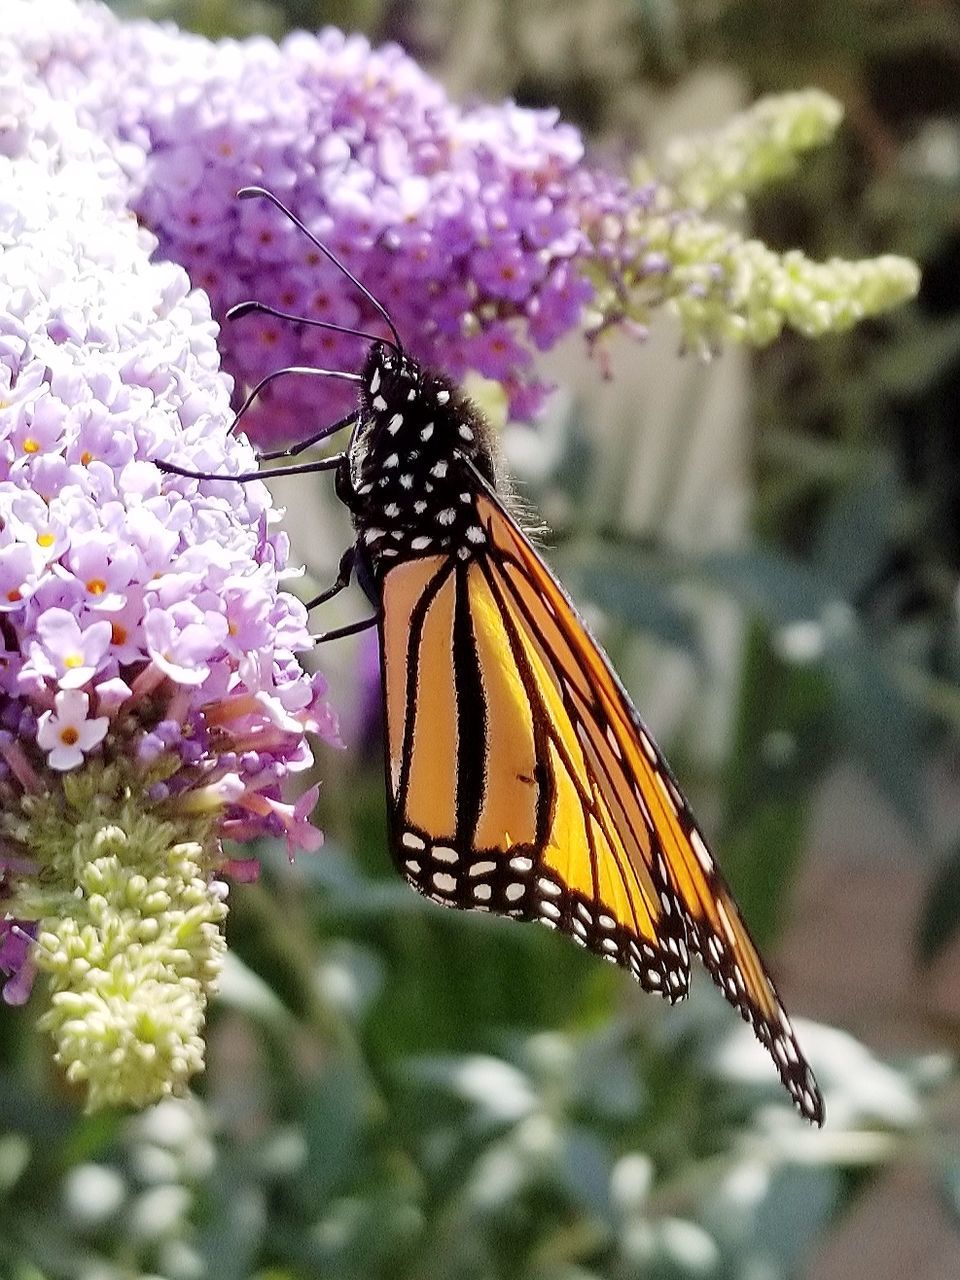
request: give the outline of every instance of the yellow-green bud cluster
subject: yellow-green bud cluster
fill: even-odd
[[[680,319],[686,345],[709,355],[726,339],[764,346],[789,327],[811,338],[839,332],[868,317],[887,311],[914,297],[919,286],[919,268],[910,259],[889,255],[854,262],[836,258],[818,263],[797,250],[780,253],[703,213],[718,206],[736,204],[746,194],[794,170],[801,153],[830,139],[841,120],[842,108],[823,92],[809,91],[765,98],[712,135],[676,141],[669,148],[648,209],[634,211],[621,228],[622,243],[642,246],[616,282],[604,277],[602,269],[587,268],[597,289],[590,326],[600,331],[625,317],[646,326],[654,307],[666,303]],[[640,183],[651,176],[647,167],[638,163],[635,177]]]
[[[206,831],[190,820],[166,821],[148,800],[143,786],[125,785],[119,768],[93,765],[64,776],[60,791],[26,799],[17,826],[21,842],[34,851],[44,871],[14,891],[17,916],[38,921],[33,957],[38,970],[47,975],[52,999],[39,1024],[54,1037],[57,1059],[71,1081],[85,1086],[89,1109],[123,1105],[141,1106],[182,1090],[204,1063],[203,1025],[207,1000],[216,983],[226,947],[221,930],[227,905],[205,867]]]
[[[756,239],[747,239],[721,224],[690,220],[664,232],[664,251],[670,254],[673,265],[668,279],[669,301],[680,320],[686,343],[707,350],[722,340],[746,341],[758,347],[772,342],[787,326],[809,338],[844,331],[863,319],[889,310],[914,296],[919,285],[919,270],[913,261],[893,255],[855,261],[835,258],[817,263],[798,250],[778,253]]]
[[[764,97],[715,132],[676,138],[669,143],[656,177],[675,192],[678,205],[705,210],[724,204],[742,204],[743,197],[796,171],[802,153],[830,142],[843,118],[842,104],[821,90],[808,90]]]

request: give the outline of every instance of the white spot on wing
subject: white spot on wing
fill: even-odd
[[[690,842],[698,859],[704,871],[709,875],[713,870],[713,861],[699,832],[695,827],[690,831]]]
[[[662,793],[675,816],[679,816],[678,807],[664,774],[658,768],[656,771],[656,779]]]
[[[714,905],[720,919],[728,940],[732,945],[735,941],[735,934],[732,927],[724,903],[718,898]]]

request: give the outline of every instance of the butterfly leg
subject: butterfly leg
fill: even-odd
[[[192,471],[165,460],[154,459],[154,463],[161,471],[196,480],[217,480],[244,483],[299,474],[306,474],[336,469],[345,462],[345,454],[337,454],[324,459],[288,466],[228,475]]]
[[[355,412],[335,422],[326,426],[316,433],[297,443],[286,448],[258,454],[259,462],[270,461],[286,457],[295,457],[330,436],[354,424],[357,416]]]
[[[380,614],[375,614],[371,616],[332,630],[312,636],[311,639],[317,644],[347,637],[371,628],[379,624],[380,620]]]
[[[356,554],[356,547],[352,544],[343,554],[339,563],[337,576],[333,584],[307,602],[305,607],[309,611],[331,599],[347,587],[353,572]]]

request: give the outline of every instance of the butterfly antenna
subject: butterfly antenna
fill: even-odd
[[[374,342],[383,341],[380,336],[358,329],[291,313],[273,307],[260,301],[251,300],[235,304],[226,313],[226,319],[233,321],[251,313],[258,313],[293,322]]]
[[[384,321],[392,333],[394,340],[391,344],[399,355],[403,355],[403,347],[398,331],[384,306],[350,271],[327,246],[322,243],[291,210],[272,192],[264,188],[256,186],[248,186],[240,189],[237,193],[239,199],[265,198],[287,217],[362,294],[367,299]]]

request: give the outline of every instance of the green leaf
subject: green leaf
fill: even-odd
[[[797,866],[806,847],[812,791],[836,754],[836,735],[831,717],[831,690],[820,668],[812,664],[785,663],[773,650],[759,622],[748,629],[744,647],[736,730],[725,770],[726,813],[716,844],[725,871],[756,940],[762,945],[775,939]]]
[[[229,950],[226,955],[220,980],[217,999],[221,1004],[234,1009],[263,1024],[282,1027],[290,1022],[291,1014],[270,986],[241,960],[234,950]]]
[[[948,1159],[942,1172],[942,1184],[945,1200],[949,1210],[953,1216],[955,1224],[960,1228],[960,1159],[954,1157]]]
[[[576,601],[589,600],[611,616],[673,648],[680,649],[698,658],[703,656],[692,612],[678,604],[671,594],[671,588],[657,571],[638,564],[634,557],[610,556],[609,547],[602,559],[599,553],[563,562],[563,579]]]
[[[890,514],[901,510],[905,496],[891,466],[882,463],[872,468],[872,472],[855,483],[843,487],[826,513],[818,539],[816,562],[838,596],[851,601],[876,577],[891,543]]]
[[[918,956],[923,964],[930,964],[941,954],[960,930],[960,847],[950,855],[939,869],[927,889],[922,907],[918,928],[917,945]]]
[[[796,1273],[815,1242],[820,1238],[825,1225],[837,1208],[842,1192],[839,1169],[824,1166],[806,1167],[787,1165],[776,1171],[757,1213],[755,1238],[750,1242],[750,1253],[776,1260],[780,1274],[787,1275]]]
[[[867,639],[852,612],[844,624],[828,631],[828,641],[824,656],[824,667],[835,698],[838,731],[850,749],[861,759],[894,807],[918,832],[925,833],[921,762],[924,757],[916,711],[904,696],[888,665]]]
[[[249,1165],[235,1159],[223,1163],[216,1171],[209,1188],[209,1199],[212,1211],[199,1232],[196,1241],[197,1251],[205,1264],[203,1275],[225,1280],[246,1280],[256,1262],[263,1240],[267,1209],[265,1190],[251,1181]]]
[[[697,561],[697,569],[710,584],[727,591],[753,610],[772,627],[819,618],[826,608],[837,599],[837,594],[815,570],[785,555],[760,549],[709,554]]]
[[[374,1097],[362,1061],[352,1055],[344,1055],[334,1060],[305,1092],[299,1111],[309,1157],[297,1186],[297,1195],[309,1213],[333,1195],[349,1188],[360,1174],[367,1154],[369,1121]]]
[[[874,372],[878,385],[889,394],[907,398],[916,398],[943,378],[945,369],[955,362],[960,352],[960,318],[952,317],[937,323],[929,320],[913,325],[911,334],[901,333],[896,344],[886,344],[882,360],[877,360]]]

